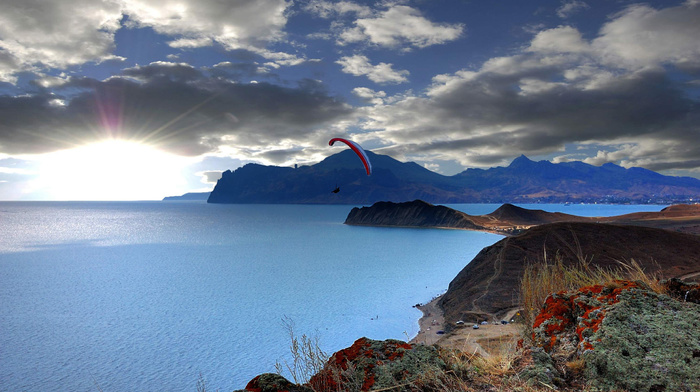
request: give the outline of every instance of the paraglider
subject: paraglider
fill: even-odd
[[[368,156],[362,147],[358,144],[352,141],[346,139],[340,138],[334,138],[329,141],[329,145],[333,146],[336,141],[342,142],[348,145],[358,156],[361,160],[365,168],[366,172],[368,176],[372,174],[372,168],[371,163]]]

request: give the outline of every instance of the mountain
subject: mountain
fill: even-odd
[[[350,150],[345,150],[314,165],[295,168],[248,164],[234,171],[226,170],[208,198],[208,203],[369,204],[379,201],[402,201],[420,199],[432,203],[453,203],[624,202],[669,204],[700,199],[700,180],[694,178],[665,176],[642,168],[625,168],[609,163],[598,167],[580,162],[553,163],[546,161],[534,162],[523,155],[515,159],[509,166],[486,169],[469,169],[452,176],[444,176],[426,169],[413,162],[400,162],[388,156],[367,152],[373,165],[373,175],[367,176],[357,156]],[[340,188],[340,192],[332,193],[336,186]]]
[[[208,203],[271,203],[360,204],[384,200],[398,200],[413,199],[459,201],[464,199],[460,188],[452,184],[452,179],[430,171],[412,162],[404,163],[387,156],[375,154],[367,151],[373,166],[373,173],[368,177],[357,156],[350,150],[345,150],[314,165],[295,168],[248,164],[233,171],[225,171],[208,199]],[[340,188],[340,192],[332,193],[336,186]]]

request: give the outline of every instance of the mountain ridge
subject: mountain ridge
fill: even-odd
[[[468,169],[452,176],[447,176],[433,172],[413,162],[401,162],[388,156],[367,152],[373,165],[373,175],[367,176],[357,156],[350,150],[345,150],[314,165],[294,168],[248,164],[233,171],[225,171],[208,198],[208,203],[336,204],[369,204],[379,201],[400,201],[420,199],[432,203],[525,203],[602,202],[621,203],[625,202],[667,204],[691,201],[700,197],[700,180],[694,178],[666,176],[643,168],[626,168],[610,163],[598,167],[581,162],[554,163],[547,161],[533,161],[522,155],[513,160],[509,166],[484,169]],[[341,192],[331,193],[338,186]]]

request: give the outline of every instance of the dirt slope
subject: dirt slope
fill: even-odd
[[[700,271],[700,236],[674,232],[655,228],[579,222],[568,222],[541,225],[530,229],[519,235],[505,238],[493,245],[485,248],[464,268],[450,284],[447,292],[443,295],[438,304],[444,311],[445,320],[448,325],[462,319],[466,321],[475,319],[479,315],[486,316],[501,315],[519,304],[519,283],[526,263],[543,262],[545,251],[550,258],[559,252],[566,263],[575,263],[579,255],[590,259],[592,264],[604,266],[615,266],[620,261],[636,260],[648,271],[659,271],[665,277],[676,277]]]

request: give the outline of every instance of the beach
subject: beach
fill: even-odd
[[[521,327],[516,323],[500,324],[491,323],[480,325],[478,329],[472,329],[473,324],[467,322],[453,327],[450,332],[445,333],[445,322],[442,311],[437,304],[442,297],[438,297],[425,304],[416,306],[423,314],[419,321],[420,332],[409,343],[431,345],[436,344],[441,347],[458,349],[466,353],[477,353],[485,357],[501,353],[504,348],[515,345],[520,336]],[[511,311],[507,316],[512,316]]]

